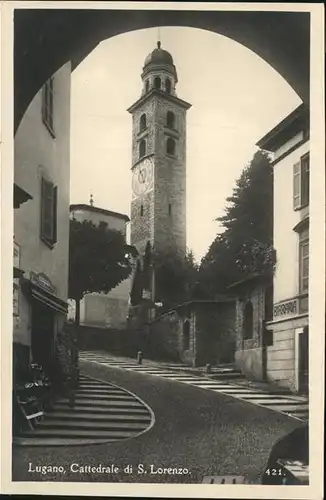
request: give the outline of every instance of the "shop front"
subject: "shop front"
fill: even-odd
[[[273,321],[267,323],[267,327],[271,334],[273,339],[272,343],[268,348],[267,354],[268,362],[268,378],[279,385],[287,388],[296,393],[308,395],[309,389],[308,365],[309,353],[309,337],[308,312],[303,312],[302,301],[302,296],[287,299],[274,304],[273,312],[274,314]]]
[[[24,279],[23,289],[25,297],[27,298],[30,306],[30,322],[31,326],[30,339],[30,352],[31,362],[40,365],[46,374],[51,378],[54,358],[57,333],[61,330],[67,315],[67,303],[61,299],[56,294],[56,289],[48,277],[43,273],[35,273],[31,271],[29,275],[29,279]]]

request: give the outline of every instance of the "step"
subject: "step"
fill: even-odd
[[[92,439],[114,439],[114,440],[131,438],[136,436],[134,435],[140,433],[138,432],[136,433],[131,431],[105,431],[101,430],[97,431],[95,430],[93,431],[89,429],[83,430],[78,429],[74,430],[60,429],[41,429],[33,430],[22,433],[20,437],[28,437],[32,438],[45,437],[55,437],[59,438],[68,437]]]
[[[73,420],[67,421],[59,421],[55,419],[46,419],[38,423],[35,428],[36,430],[43,429],[49,429],[51,428],[60,430],[61,429],[88,429],[95,430],[122,431],[126,430],[133,431],[137,431],[141,432],[149,426],[143,423],[131,422],[111,422],[77,421]]]
[[[230,386],[224,383],[222,383],[218,385],[216,384],[209,385],[207,384],[203,385],[203,384],[198,385],[198,387],[205,389],[210,389],[216,391],[221,391],[226,390],[230,388]]]
[[[186,380],[190,381],[188,382],[193,384],[199,387],[202,386],[208,386],[206,387],[215,386],[221,386],[217,383],[212,381],[211,383],[209,380],[207,380],[192,378],[194,379],[190,378]],[[227,387],[229,387],[228,384]]]
[[[120,392],[122,391],[122,389],[115,387],[107,385],[93,384],[80,383],[77,388],[77,390],[82,390],[80,389],[87,390],[105,391]]]
[[[83,406],[111,408],[121,408],[119,407],[129,408],[133,407],[140,408],[144,408],[144,405],[136,400],[114,400],[116,401],[108,400],[96,400],[92,399],[80,398],[76,398],[74,407]],[[61,400],[57,402],[61,405],[68,406],[69,408],[69,400]]]
[[[309,418],[309,411],[308,411],[302,410],[304,411],[298,411],[294,412],[294,415],[299,418],[304,418],[308,420]]]
[[[120,413],[118,414],[139,415],[148,415],[149,413],[145,406],[140,405],[139,407],[129,407],[131,406],[124,407],[118,406],[120,407],[108,407],[107,405],[101,406],[84,406],[80,404],[76,404],[74,408],[71,408],[67,405],[59,405],[55,405],[55,406],[53,411],[58,412],[64,411],[65,412],[69,411],[73,413],[76,412],[85,412],[89,413],[102,414],[102,413],[106,415]]]
[[[223,392],[227,392],[237,394],[247,394],[249,395],[254,393],[254,391],[246,389],[244,389],[236,387],[228,387],[227,389],[223,389]]]
[[[256,392],[256,393],[252,391],[253,392],[251,392],[244,396],[244,399],[253,400],[269,400],[273,398],[277,399],[281,401],[286,401],[289,399],[288,398],[280,396],[276,394],[262,393]],[[296,401],[294,400],[293,402],[295,403]]]
[[[78,383],[77,389],[91,389],[95,391],[122,391],[124,390],[119,387],[115,387],[111,385],[90,384],[86,384],[83,382],[79,384]]]
[[[285,405],[295,406],[295,407],[304,409],[305,408],[309,408],[309,405],[299,401],[287,399],[283,398],[285,399],[275,397],[274,399],[278,401],[276,404],[282,405],[287,406]],[[271,402],[272,400],[274,405],[274,401],[272,397],[271,398]]]
[[[277,410],[288,413],[292,413],[293,414],[297,412],[304,411],[308,411],[308,406],[306,405],[302,405],[298,407],[298,405],[292,405],[290,404],[282,405],[278,403],[276,404],[272,402],[271,402],[269,406],[277,407],[276,408]],[[267,406],[266,403],[264,406],[268,407]]]
[[[134,413],[136,414],[128,414],[120,413],[116,412],[111,414],[103,413],[100,414],[88,412],[79,412],[71,410],[67,410],[66,412],[62,411],[54,412],[50,412],[45,414],[45,419],[49,418],[55,420],[76,420],[85,421],[89,420],[98,421],[113,422],[117,421],[122,422],[126,422],[130,421],[135,422],[142,422],[146,423],[151,421],[151,416],[149,412],[145,415]]]
[[[255,399],[254,402],[261,405],[265,406],[267,405],[272,406],[270,405],[277,406],[301,406],[302,408],[302,403],[295,401],[291,401],[284,399],[283,399],[276,397],[270,396],[267,398],[263,398]],[[243,398],[246,399],[246,397]]]
[[[95,389],[91,388],[91,389],[86,388],[82,388],[74,391],[76,395],[88,395],[89,397],[106,396],[116,397],[122,396],[135,397],[132,395],[124,391],[116,391],[101,389]]]
[[[114,390],[114,389],[116,390],[120,389],[120,388],[111,384],[102,383],[98,382],[84,381],[79,381],[78,383],[78,387],[87,387],[102,388],[106,388]]]
[[[93,391],[82,392],[76,391],[75,394],[76,399],[82,400],[83,399],[91,399],[94,401],[106,401],[104,400],[111,401],[121,401],[119,400],[134,401],[135,397],[127,393],[122,392],[119,394],[112,394],[108,393],[108,394],[93,393]]]
[[[90,392],[86,393],[75,393],[75,400],[78,401],[84,401],[84,400],[95,402],[110,401],[115,403],[116,402],[122,401],[129,402],[137,402],[137,399],[135,397],[128,394],[113,395],[107,394],[109,395],[100,395],[94,394],[94,395]],[[59,400],[58,401],[59,403],[63,402],[68,401],[68,398],[63,398]]]

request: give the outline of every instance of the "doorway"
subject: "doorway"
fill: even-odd
[[[308,326],[304,327],[302,332],[299,333],[298,338],[298,392],[304,394],[308,394],[309,390],[309,341]]]
[[[31,344],[32,358],[33,362],[41,365],[45,373],[48,373],[51,368],[51,362],[53,357],[54,343],[54,312],[48,307],[37,301],[34,301],[32,307],[32,323]]]

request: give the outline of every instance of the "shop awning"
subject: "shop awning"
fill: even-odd
[[[24,273],[24,271],[23,270],[19,268],[14,266],[13,269],[13,277],[14,279],[21,278],[23,277]]]
[[[33,198],[31,195],[22,188],[15,183],[14,184],[14,207],[15,209],[20,207],[21,204],[24,203]]]
[[[67,314],[68,310],[68,304],[54,295],[51,294],[36,285],[31,283],[30,288],[31,294],[33,299],[37,300],[46,306],[60,313]]]

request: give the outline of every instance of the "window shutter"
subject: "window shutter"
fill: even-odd
[[[308,291],[309,283],[309,241],[307,240],[305,241],[300,243],[300,292],[303,293],[307,291]]]
[[[51,243],[53,239],[53,220],[54,198],[54,187],[52,183],[42,178],[41,205],[41,238]]]
[[[300,162],[297,162],[293,167],[293,208],[296,209],[300,207],[301,203],[301,173]]]
[[[42,89],[42,117],[43,121],[53,133],[54,122],[53,118],[54,96],[54,81],[52,76],[45,84]]]
[[[301,160],[301,205],[307,205],[309,202],[309,154],[304,156]]]
[[[49,82],[49,88],[48,111],[48,119],[51,130],[53,130],[53,108],[54,110],[53,101],[53,78],[51,78]]]
[[[53,233],[52,242],[55,243],[57,242],[57,192],[58,190],[56,185],[54,188],[53,186]]]
[[[48,89],[46,83],[43,87],[42,94],[42,119],[46,121],[47,119],[47,93]]]

